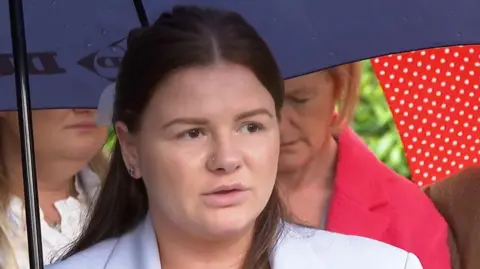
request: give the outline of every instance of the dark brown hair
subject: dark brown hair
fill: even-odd
[[[278,67],[267,45],[250,25],[238,13],[188,6],[177,6],[170,12],[162,13],[156,22],[150,27],[132,30],[129,35],[127,44],[128,48],[122,61],[119,75],[117,80],[113,121],[124,122],[132,133],[139,130],[140,119],[154,92],[154,87],[176,71],[194,66],[207,66],[223,61],[239,64],[251,70],[270,93],[275,103],[278,115],[282,105],[284,92],[283,81]],[[130,231],[145,218],[148,210],[148,198],[143,180],[133,180],[128,173],[122,158],[120,147],[116,142],[111,162],[110,169],[87,226],[77,241],[63,258],[64,259],[107,239],[120,236]],[[244,262],[243,268],[254,269],[269,268],[269,255],[277,240],[282,216],[280,200],[275,189],[266,207],[257,219],[254,238]]]

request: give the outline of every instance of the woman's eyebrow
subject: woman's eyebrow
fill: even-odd
[[[236,121],[238,121],[251,117],[259,115],[265,115],[271,118],[274,118],[274,115],[268,110],[264,108],[259,108],[257,109],[256,109],[240,113],[240,114],[235,117]]]
[[[172,126],[177,124],[196,125],[207,125],[209,121],[205,118],[191,117],[184,117],[182,118],[176,118],[168,122],[161,127],[162,129],[166,129]],[[235,116],[235,121],[239,121],[247,118],[259,115],[265,115],[271,118],[274,118],[274,115],[268,110],[264,108],[257,108],[259,109],[255,109],[243,112]]]
[[[166,129],[174,125],[178,124],[197,125],[204,125],[208,124],[208,120],[203,118],[196,118],[191,117],[187,118],[176,118],[168,122],[161,127],[162,129]]]

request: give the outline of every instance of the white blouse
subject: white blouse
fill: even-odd
[[[60,255],[63,254],[64,248],[78,236],[85,222],[87,212],[89,208],[89,202],[95,198],[96,193],[100,186],[101,182],[97,175],[89,168],[83,170],[76,176],[75,183],[75,188],[79,194],[78,198],[70,197],[64,200],[57,201],[54,205],[60,214],[61,222],[58,227],[52,227],[45,221],[43,212],[40,210],[42,240],[44,264],[49,264]],[[12,232],[9,236],[15,253],[15,256],[19,269],[29,269],[29,261],[25,214],[23,201],[19,197],[14,197],[11,201],[7,214],[11,222]]]

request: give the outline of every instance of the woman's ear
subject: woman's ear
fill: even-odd
[[[128,127],[124,123],[119,121],[115,123],[114,127],[117,135],[117,140],[121,149],[123,160],[128,171],[131,177],[137,179],[141,178],[141,172],[140,167],[138,163],[139,158],[138,157],[138,151],[137,142],[134,135],[130,131],[129,133]]]

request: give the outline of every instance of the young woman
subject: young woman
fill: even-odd
[[[352,63],[299,77],[286,80],[285,84],[286,90],[285,102],[282,110],[281,133],[281,149],[279,165],[278,182],[282,197],[291,220],[308,226],[351,235],[363,236],[390,244],[416,254],[426,269],[450,269],[450,263],[447,239],[447,225],[445,221],[429,200],[416,185],[397,174],[380,161],[348,126],[353,114],[359,91],[361,71],[360,63]],[[338,112],[335,105],[339,105]]]
[[[47,265],[54,257],[56,252],[63,248],[77,237],[84,222],[86,213],[100,184],[100,178],[106,173],[106,161],[102,153],[102,147],[105,142],[107,134],[106,127],[95,126],[95,118],[96,110],[74,109],[63,109],[61,110],[45,110],[33,111],[34,144],[35,148],[36,169],[41,213],[41,224],[44,261]],[[19,130],[16,112],[0,112],[0,269],[30,269],[29,263],[23,191],[23,181]]]
[[[113,118],[118,140],[112,159],[111,168],[87,228],[63,261],[53,265],[48,269],[102,268],[143,269],[209,268],[280,269],[301,268],[422,269],[416,256],[391,246],[371,240],[314,230],[282,223],[282,212],[275,184],[280,146],[278,115],[283,101],[283,81],[275,61],[267,46],[253,29],[236,13],[189,7],[175,7],[172,12],[163,13],[151,27],[131,32],[117,82]]]

